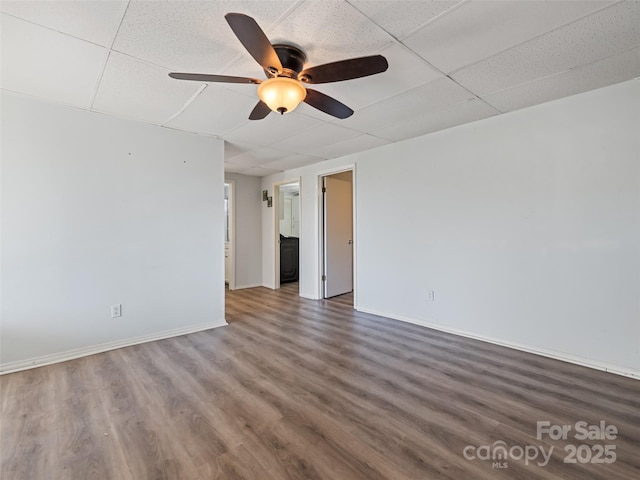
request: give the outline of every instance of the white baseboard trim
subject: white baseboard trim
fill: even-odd
[[[321,298],[316,295],[310,295],[303,292],[300,292],[299,295],[302,299],[303,298],[311,300],[322,300]]]
[[[497,345],[506,347],[566,362],[635,379],[640,381],[640,370],[634,370],[629,368],[598,361],[532,346],[489,337],[458,329],[448,327],[435,323],[391,314],[387,312],[381,312],[364,308],[357,308],[358,311],[388,318],[460,336],[474,339]]]
[[[251,288],[261,287],[264,285],[261,283],[254,283],[256,284],[237,285],[235,286],[234,290],[246,289]]]
[[[147,335],[136,337],[80,348],[58,353],[2,364],[0,364],[0,375],[11,373],[66,361],[121,348],[188,334],[229,325],[224,319],[216,322],[210,322],[202,324],[163,331]]]

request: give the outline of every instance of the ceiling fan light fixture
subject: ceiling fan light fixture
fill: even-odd
[[[305,98],[307,93],[305,87],[297,80],[286,77],[276,77],[263,81],[258,87],[257,92],[260,99],[273,111],[282,114],[292,112]]]
[[[225,18],[234,34],[246,50],[263,69],[268,79],[262,82],[256,78],[211,74],[171,72],[169,76],[176,79],[204,82],[239,83],[258,84],[257,93],[260,99],[249,115],[249,120],[262,120],[272,111],[282,114],[291,112],[303,101],[310,106],[336,118],[345,119],[352,115],[354,111],[339,101],[316,90],[305,88],[304,84],[318,84],[338,82],[380,74],[388,69],[388,62],[381,54],[347,59],[306,68],[306,54],[297,46],[287,43],[272,44],[255,20],[248,15],[230,12],[226,14]]]

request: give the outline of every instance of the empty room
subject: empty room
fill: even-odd
[[[578,479],[640,479],[640,0],[207,0],[1,1],[0,11],[0,479],[106,480],[207,479],[285,480]]]

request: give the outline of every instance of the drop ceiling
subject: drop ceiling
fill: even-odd
[[[106,114],[225,140],[225,171],[262,176],[361,151],[620,82],[640,76],[640,1],[587,0],[377,1],[361,0],[157,1],[1,1],[1,89]],[[313,86],[356,110],[353,116],[342,121],[303,104],[284,117],[273,113],[260,122],[247,119],[257,100],[255,85],[200,83],[169,79],[169,71],[209,73],[256,77],[264,74],[233,34],[223,16],[229,12],[246,13],[255,19],[273,43],[285,41],[300,46],[307,54],[310,66],[359,56],[381,54],[388,58],[389,68],[384,74],[343,82]]]

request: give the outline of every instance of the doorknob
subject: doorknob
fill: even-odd
[[[350,244],[353,244],[353,240],[349,240],[348,243],[348,244],[352,245]]]

